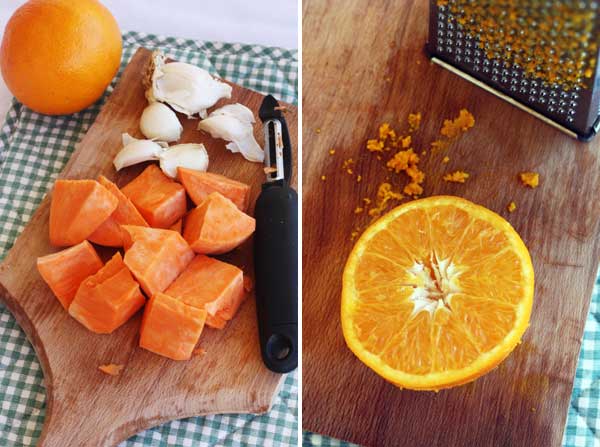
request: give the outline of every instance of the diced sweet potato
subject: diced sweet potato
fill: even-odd
[[[81,283],[88,277],[94,274],[104,266],[93,246],[88,241],[84,241],[76,245],[56,253],[37,258],[37,268],[44,280],[65,309],[68,309]]]
[[[233,317],[245,297],[242,270],[235,266],[204,255],[197,255],[176,280],[165,290],[165,294],[178,299],[189,305],[206,310],[210,317],[206,323],[212,327],[222,328],[226,322]]]
[[[113,376],[118,376],[122,371],[124,367],[124,365],[116,364],[104,364],[106,365],[102,365],[98,366],[98,369],[104,373]]]
[[[138,284],[133,278],[127,267],[124,263],[120,253],[116,253],[110,261],[99,271],[82,282],[74,298],[69,307],[69,313],[89,330],[98,333],[110,333],[122,325],[144,305],[145,301]]]
[[[250,187],[246,184],[233,180],[218,174],[198,171],[180,167],[178,169],[178,178],[185,188],[189,196],[196,205],[200,205],[211,193],[218,192],[232,201],[241,211],[245,212],[248,207]]]
[[[49,230],[50,241],[53,246],[70,246],[80,243],[93,233],[114,211],[118,204],[118,199],[99,183],[93,180],[57,180],[53,191],[50,211]]]
[[[180,235],[182,232],[182,219],[180,219],[168,229],[178,232]]]
[[[206,311],[188,305],[179,300],[162,293],[157,293],[149,301],[145,309],[140,334],[140,347],[160,355],[176,360],[186,360],[190,358],[202,331],[206,316]]]
[[[224,319],[217,315],[213,316],[207,313],[206,323],[209,327],[217,329],[224,329],[227,323],[227,320]]]
[[[126,225],[149,226],[130,200],[125,196],[117,186],[105,177],[101,175],[97,181],[118,199],[118,206],[105,222],[100,225],[87,239],[92,242],[100,245],[114,247],[122,247],[124,244],[124,240],[127,236],[120,225]]]
[[[152,164],[147,167],[141,174],[124,187],[122,189],[123,194],[129,198],[149,225],[155,228],[168,228],[177,222],[186,212],[186,196],[184,187],[166,176],[156,165]]]
[[[200,254],[221,254],[232,250],[248,239],[255,230],[255,219],[247,215],[238,209],[233,202],[216,191],[207,197],[204,202],[189,213],[185,220],[184,227],[184,237],[194,251]]]
[[[178,232],[167,230],[125,225],[121,227],[128,232],[130,240],[125,243],[126,251],[124,262],[137,280],[148,297],[163,291],[172,283],[194,258],[194,254],[187,243]]]

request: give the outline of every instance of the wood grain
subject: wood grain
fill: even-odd
[[[268,410],[282,376],[270,372],[262,363],[258,343],[254,296],[249,297],[234,320],[222,331],[206,328],[199,343],[207,352],[186,362],[175,362],[137,347],[141,313],[111,335],[97,335],[88,331],[63,310],[37,272],[35,265],[37,257],[57,250],[51,247],[48,240],[49,197],[46,197],[0,267],[0,294],[30,339],[42,364],[48,399],[46,419],[39,446],[112,446],[141,430],[175,418],[216,413],[260,413]],[[122,186],[144,167],[133,167],[117,175],[112,166],[112,159],[121,146],[121,133],[125,131],[139,137],[138,119],[146,103],[140,76],[150,60],[150,51],[141,48],[134,56],[114,91],[61,174],[61,178],[94,178],[102,173]],[[203,142],[209,151],[211,172],[220,173],[252,185],[253,204],[263,180],[262,165],[246,161],[224,149],[225,142],[213,139],[195,130],[198,121],[180,117],[185,129],[180,142]],[[257,114],[263,95],[234,85],[232,99],[224,102],[241,102]],[[252,275],[250,243],[224,257]],[[124,370],[117,378],[97,371],[98,366],[107,363],[125,364]],[[292,141],[297,142],[297,110],[289,105],[287,117]],[[254,127],[257,140],[263,142],[261,122]]]
[[[600,179],[599,140],[587,145],[573,140],[532,117],[429,62],[424,53],[428,22],[428,1],[305,0],[303,10],[303,428],[369,446],[413,446],[436,445],[461,446],[560,446],[585,322],[599,258]],[[472,384],[437,393],[405,391],[385,382],[353,356],[344,343],[339,320],[341,277],[346,257],[353,246],[350,235],[355,226],[369,224],[369,217],[352,213],[363,197],[373,197],[379,183],[391,176],[380,161],[364,150],[366,140],[376,135],[379,124],[386,121],[403,130],[409,112],[423,112],[422,128],[414,135],[415,148],[424,149],[437,137],[444,118],[455,117],[464,106],[476,116],[476,125],[444,154],[424,156],[421,165],[426,174],[425,195],[448,194],[461,196],[492,209],[509,219],[530,249],[536,274],[535,300],[531,323],[522,343],[509,358],[495,370]],[[530,170],[540,172],[541,186],[531,191],[517,181],[518,172]],[[464,169],[472,175],[465,185],[442,182],[442,174],[458,169]],[[351,157],[358,162],[355,169],[364,175],[361,184],[340,169],[343,160]],[[505,206],[514,199],[518,209],[509,215]],[[391,177],[397,189],[407,183],[402,177]],[[440,162],[443,155],[451,157],[447,165]],[[335,148],[335,156],[329,156],[328,149]]]

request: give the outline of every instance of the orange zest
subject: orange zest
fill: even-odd
[[[465,183],[468,178],[469,178],[469,174],[463,171],[456,171],[451,173],[450,173],[443,176],[443,180],[448,182],[459,183]]]
[[[534,172],[523,172],[519,174],[519,176],[522,183],[522,184],[531,188],[535,188],[540,185],[539,184],[539,174]]]

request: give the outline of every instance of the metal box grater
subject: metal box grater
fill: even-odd
[[[580,140],[588,141],[600,130],[600,78],[596,63],[599,55],[600,21],[600,1],[548,0],[430,0],[430,20],[427,50],[433,61]]]

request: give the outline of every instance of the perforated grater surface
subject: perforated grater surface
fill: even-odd
[[[600,129],[600,79],[597,68],[598,42],[600,35],[600,1],[548,0],[489,0],[485,1],[467,0],[431,0],[428,50],[433,61],[547,122],[574,137],[588,142]]]

